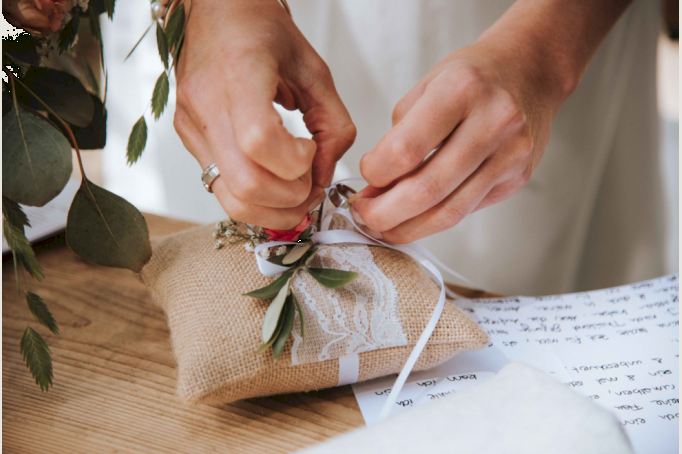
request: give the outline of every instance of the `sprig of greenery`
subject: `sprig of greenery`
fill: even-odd
[[[311,275],[316,281],[327,288],[334,289],[346,286],[355,280],[360,275],[355,272],[323,268],[309,268],[318,248],[311,248],[312,244],[308,241],[300,244],[288,252],[269,259],[269,261],[284,266],[290,266],[291,268],[274,281],[266,286],[242,295],[260,299],[274,298],[270,303],[263,320],[262,343],[256,353],[262,353],[272,346],[274,359],[277,359],[281,353],[287,340],[291,334],[294,324],[295,312],[299,313],[302,339],[305,346],[305,323],[304,314],[300,302],[291,288],[291,283],[299,271],[304,271]],[[276,257],[282,257],[276,261]]]

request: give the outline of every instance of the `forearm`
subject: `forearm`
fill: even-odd
[[[614,24],[629,5],[630,0],[519,0],[491,27],[480,38],[478,44],[497,49],[494,54],[507,61],[501,62],[520,71],[514,71],[531,78],[546,90],[558,108],[577,86],[592,57]],[[499,52],[500,48],[507,51]]]

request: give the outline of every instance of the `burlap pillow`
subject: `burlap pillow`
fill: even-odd
[[[305,349],[301,346],[300,321],[297,313],[293,331],[279,359],[273,359],[272,349],[256,354],[261,342],[262,321],[269,302],[241,296],[274,280],[259,274],[253,254],[241,244],[227,245],[220,249],[214,249],[213,226],[202,226],[153,241],[153,257],[140,273],[154,300],[166,313],[171,333],[172,346],[178,365],[178,396],[187,403],[223,403],[251,397],[313,390],[335,386],[338,381],[339,357],[359,352],[359,382],[400,371],[427,322],[438,300],[440,289],[410,257],[391,249],[353,244],[322,246],[311,266],[358,271],[361,277],[345,288],[331,290],[323,287],[306,273],[298,273],[292,287],[303,307],[306,325]],[[441,363],[460,351],[477,349],[487,345],[488,337],[475,322],[454,306],[447,303],[436,328],[416,365],[415,370],[427,369]]]

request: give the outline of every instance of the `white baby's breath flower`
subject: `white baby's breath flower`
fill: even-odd
[[[261,250],[260,249],[259,254],[262,258],[267,259],[269,258],[269,249],[265,248]]]
[[[250,252],[253,252],[255,249],[254,243],[250,241],[245,244],[245,249]]]
[[[217,231],[214,231],[212,235],[213,235],[214,238],[217,238],[223,233],[219,230],[215,230]]]
[[[232,230],[228,230],[224,233],[226,237],[230,237],[234,235],[234,231]]]
[[[284,245],[280,245],[282,246],[279,246],[276,252],[276,255],[282,255],[286,254],[287,251],[287,247]]]
[[[223,229],[223,225],[222,221],[217,221],[215,224],[215,228],[218,229]]]
[[[219,239],[215,244],[214,247],[215,249],[219,249],[222,248],[222,243]]]
[[[80,7],[83,12],[86,12],[88,8],[89,0],[75,0],[75,6],[76,6]]]

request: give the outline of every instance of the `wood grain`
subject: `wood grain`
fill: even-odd
[[[29,289],[41,295],[50,308],[60,327],[60,334],[55,336],[30,318],[24,301],[17,296],[11,261],[3,260],[3,366],[2,370],[3,450],[8,453],[257,453],[285,453],[292,452],[363,425],[363,420],[350,386],[314,392],[247,400],[228,405],[187,407],[175,397],[175,361],[170,351],[169,333],[163,313],[153,305],[142,282],[131,271],[95,266],[79,258],[67,248],[62,235],[37,244],[38,258],[45,273],[43,284],[28,280]],[[19,342],[27,322],[44,336],[52,351],[54,366],[54,387],[45,393],[34,382],[19,353]],[[152,235],[168,234],[189,227],[193,224],[145,214]]]

